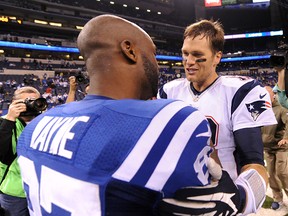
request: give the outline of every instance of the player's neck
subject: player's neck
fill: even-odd
[[[198,94],[200,94],[212,85],[218,78],[218,73],[217,75],[216,73],[212,75],[206,79],[202,82],[191,82],[191,88],[193,92],[194,90],[198,92]]]

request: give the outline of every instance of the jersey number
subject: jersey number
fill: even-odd
[[[53,211],[53,215],[64,215],[60,213],[69,212],[71,216],[86,215],[90,215],[101,216],[101,208],[99,191],[99,187],[98,185],[83,181],[66,175],[42,165],[40,173],[40,181],[39,183],[34,164],[34,162],[27,158],[21,156],[17,159],[21,168],[23,181],[30,190],[26,190],[29,203],[30,216],[35,216],[50,215]],[[56,205],[59,208],[55,208]]]

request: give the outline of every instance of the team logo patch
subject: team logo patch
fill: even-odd
[[[260,114],[266,110],[271,108],[272,107],[270,102],[262,100],[258,100],[260,101],[251,102],[253,103],[246,104],[246,106],[248,110],[251,114],[252,117],[254,121],[256,121]]]

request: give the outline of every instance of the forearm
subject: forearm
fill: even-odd
[[[278,99],[278,101],[283,107],[288,108],[288,99],[284,90],[282,92],[279,87],[279,90],[281,91],[277,91]]]
[[[69,79],[69,86],[70,84],[69,88],[68,97],[67,95],[66,103],[72,102],[75,101],[76,92],[77,90],[77,86],[76,77],[74,76],[70,76]]]
[[[239,159],[239,164],[238,164],[241,169],[247,165],[254,164],[264,165],[264,150],[263,145],[261,128],[260,127],[257,127],[253,128],[248,128],[240,129],[234,132],[234,137],[237,148],[237,156]]]
[[[280,90],[285,90],[285,70],[283,69],[281,70],[279,70],[278,73],[278,81],[277,83]]]
[[[66,103],[72,102],[76,100],[75,99],[76,91],[69,91],[66,101]]]
[[[250,213],[255,213],[261,206],[265,199],[267,186],[268,182],[268,177],[267,172],[264,166],[264,158],[263,151],[264,153],[261,131],[259,127],[255,128],[247,128],[238,130],[234,132],[235,141],[237,146],[238,156],[240,160],[241,172],[235,182],[236,184],[241,186],[245,189],[246,195],[246,205],[243,212],[245,216]]]

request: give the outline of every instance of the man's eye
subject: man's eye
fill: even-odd
[[[204,56],[202,54],[198,53],[194,53],[193,56],[195,57],[199,57],[197,58]]]

